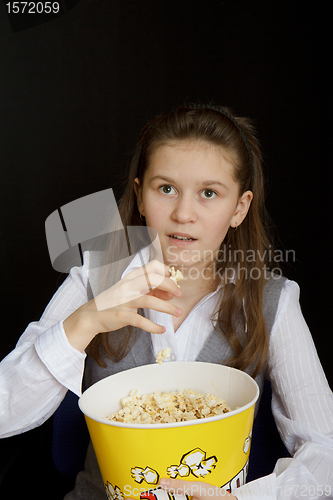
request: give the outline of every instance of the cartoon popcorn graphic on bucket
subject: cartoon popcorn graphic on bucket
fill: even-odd
[[[217,461],[216,456],[212,456],[206,459],[206,452],[199,448],[196,448],[183,455],[180,461],[180,465],[172,465],[167,469],[167,473],[171,478],[175,478],[180,477],[180,478],[187,477],[192,473],[195,477],[200,478],[204,477],[211,472],[215,468]]]

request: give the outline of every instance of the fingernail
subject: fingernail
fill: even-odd
[[[182,313],[182,310],[181,309],[177,307],[176,309],[176,313],[179,317]]]

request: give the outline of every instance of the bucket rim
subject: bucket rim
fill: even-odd
[[[230,411],[230,412],[220,415],[198,419],[172,423],[155,423],[151,424],[137,423],[130,423],[118,422],[109,420],[105,417],[100,417],[85,408],[84,398],[88,391],[92,390],[95,385],[102,382],[106,383],[106,380],[121,374],[124,372],[119,372],[108,376],[98,381],[84,391],[78,402],[78,406],[85,416],[96,422],[114,427],[133,429],[140,429],[144,430],[151,429],[161,429],[185,427],[196,425],[201,425],[226,419],[246,411],[255,405],[259,397],[259,387],[256,381],[247,373],[235,368],[215,363],[197,362],[181,362],[174,361],[163,364],[161,367],[170,363],[186,364],[191,363],[209,365],[217,365],[229,370],[240,372],[253,383],[253,387],[255,387],[255,394],[251,401],[245,405]],[[130,371],[139,369],[145,366],[152,366],[150,365],[142,365],[124,371]]]

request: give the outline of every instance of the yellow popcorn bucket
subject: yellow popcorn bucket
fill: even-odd
[[[259,395],[259,388],[255,381],[244,372],[218,364],[199,362],[166,362],[161,365],[155,364],[147,365],[124,371],[101,380],[86,390],[80,399],[79,405],[85,416],[108,498],[114,500],[121,500],[127,497],[154,500],[177,499],[177,495],[171,495],[158,488],[159,478],[166,477],[206,482],[215,486],[222,487],[230,492],[245,483],[248,467],[255,403]],[[189,389],[206,394],[211,394],[226,401],[232,411],[222,415],[183,422],[163,424],[134,424],[109,421],[104,418],[120,409],[120,398],[127,397],[132,389],[137,389],[139,395],[155,392],[175,391]]]

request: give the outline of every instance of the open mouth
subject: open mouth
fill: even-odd
[[[178,240],[187,241],[196,241],[196,239],[189,236],[178,235],[176,234],[167,235],[170,237],[170,238]]]

